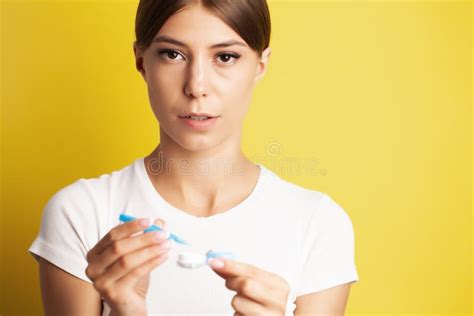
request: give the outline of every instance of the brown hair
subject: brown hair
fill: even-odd
[[[254,50],[261,56],[263,50],[269,47],[271,28],[270,14],[266,0],[158,0],[140,0],[137,11],[135,22],[135,28],[136,44],[140,49],[145,50],[150,46],[153,39],[167,20],[169,18],[190,3],[196,3],[201,4],[219,18],[231,28]]]

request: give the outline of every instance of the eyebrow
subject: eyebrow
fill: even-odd
[[[165,35],[161,35],[154,38],[153,42],[165,42],[177,45],[182,47],[186,47],[188,46],[184,43]],[[236,45],[247,47],[247,45],[240,41],[236,40],[229,40],[224,42],[212,45],[208,48],[212,49],[215,48],[227,47],[231,46]]]

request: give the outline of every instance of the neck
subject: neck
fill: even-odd
[[[239,146],[240,142],[227,142],[206,150],[198,151],[192,151],[184,148],[171,141],[162,138],[161,142],[150,155],[145,158],[148,173],[157,190],[171,201],[182,201],[181,208],[193,209],[194,214],[200,216],[206,216],[219,213],[228,201],[248,193],[258,179],[260,169],[244,155]]]

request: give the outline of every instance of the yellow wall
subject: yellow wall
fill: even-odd
[[[243,145],[249,157],[269,161],[268,166],[288,180],[328,193],[343,206],[353,221],[356,241],[356,260],[360,281],[352,286],[347,314],[381,313],[470,314],[472,306],[472,215],[471,211],[472,181],[471,149],[472,143],[472,3],[457,1],[434,2],[424,1],[334,1],[270,1],[273,25],[271,62],[267,75],[257,88],[245,126]],[[27,250],[38,231],[42,208],[50,196],[60,188],[81,177],[93,177],[113,171],[150,152],[158,142],[157,124],[149,107],[145,84],[135,69],[132,50],[134,18],[138,1],[2,1],[2,163],[1,248],[0,261],[3,296],[0,301],[0,314],[5,315],[41,314],[41,305],[37,267]],[[314,175],[281,169],[284,159],[319,162]]]

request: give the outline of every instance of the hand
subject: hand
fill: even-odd
[[[228,289],[238,292],[233,298],[231,303],[236,315],[263,315],[267,316],[274,315],[285,315],[286,305],[290,288],[286,280],[276,274],[263,270],[251,265],[225,258],[219,258],[217,259],[211,259],[209,263],[214,271],[220,276],[226,280],[225,284]]]
[[[122,224],[110,230],[87,254],[88,265],[86,269],[86,274],[93,282],[95,288],[111,308],[111,315],[117,316],[128,315],[146,315],[147,311],[146,304],[146,295],[148,291],[150,272],[166,260],[173,242],[167,239],[163,232],[149,232],[137,235],[131,236],[144,230],[150,224],[148,219],[142,219]],[[158,226],[164,227],[164,220],[157,219],[154,223]]]

